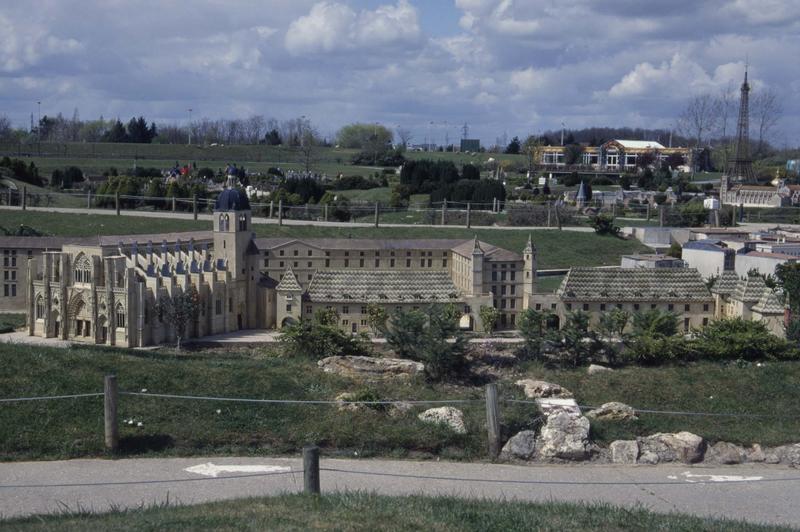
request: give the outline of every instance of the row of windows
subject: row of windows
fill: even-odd
[[[495,308],[504,309],[508,308],[511,309],[516,309],[516,299],[501,299],[499,300],[494,300],[493,304]],[[500,302],[498,307],[498,301]]]
[[[433,259],[420,259],[419,267],[424,268],[426,267],[431,268],[433,267]],[[365,267],[366,264],[365,259],[358,259],[358,267]],[[396,267],[396,259],[389,259],[389,267],[392,268]],[[405,264],[406,269],[412,267],[412,259],[406,259]],[[441,260],[441,267],[446,268],[448,264],[448,260],[445,258]],[[264,268],[270,268],[270,259],[264,259]],[[380,268],[380,259],[374,259],[374,268]],[[344,259],[343,267],[350,267],[350,259]],[[328,268],[332,265],[330,259],[325,259],[325,267]],[[278,261],[278,268],[285,268],[285,261]],[[292,266],[294,268],[299,268],[300,262],[298,261],[293,261]],[[307,261],[307,268],[312,268],[313,264],[312,261]]]
[[[5,271],[4,272],[4,280],[9,281],[7,280],[15,281],[17,278],[17,271],[15,270],[7,270]]]
[[[499,295],[507,295],[507,289],[509,295],[516,295],[516,285],[500,285],[499,288],[494,284],[491,288],[491,293],[496,296],[499,291]]]
[[[6,297],[17,297],[17,287],[16,283],[5,283],[3,286],[3,295]]]
[[[606,311],[608,306],[609,306],[619,309],[623,309],[623,304],[619,303],[612,305],[608,305],[602,302],[599,306],[599,311]],[[677,309],[675,304],[671,303],[667,305],[667,309],[669,312],[673,312]],[[691,312],[691,304],[683,304],[683,312]],[[635,312],[641,310],[641,304],[636,303],[631,306]],[[582,310],[586,311],[590,311],[590,304],[585,302],[582,306]],[[703,312],[709,312],[710,306],[708,303],[702,304]],[[656,309],[659,305],[655,303],[651,303],[648,307],[652,310]],[[573,306],[571,303],[567,303],[565,306],[568,311],[571,311]],[[539,309],[539,305],[537,305],[537,310]],[[698,311],[696,307],[694,311]]]
[[[508,280],[513,281],[515,280],[515,271],[506,272],[501,270],[499,277],[500,281],[504,281]],[[498,281],[498,271],[492,271],[491,278],[492,281]],[[507,276],[508,273],[508,278]]]
[[[433,252],[430,251],[426,252],[422,251],[420,256],[433,257]],[[285,250],[281,249],[277,254],[282,257],[285,256]],[[314,252],[310,249],[306,251],[308,257],[312,257]],[[299,256],[299,250],[293,249],[293,256]],[[380,251],[374,251],[374,257],[380,257],[381,255]],[[358,256],[362,257],[366,257],[366,252],[360,251]],[[412,257],[412,252],[410,251],[406,251],[406,257]],[[270,253],[267,249],[263,254],[264,257],[268,257]],[[395,257],[396,255],[395,251],[391,251],[389,254],[390,257]],[[323,256],[330,257],[330,251],[325,251]],[[448,251],[442,252],[442,257],[448,257]],[[345,251],[343,256],[349,257],[351,252]]]

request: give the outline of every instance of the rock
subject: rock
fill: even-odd
[[[638,463],[650,465],[655,465],[659,463],[659,457],[656,453],[649,451],[645,451],[641,453],[638,459]]]
[[[638,439],[642,453],[646,451],[655,453],[658,457],[658,462],[672,462],[677,461],[685,463],[694,463],[702,461],[705,449],[705,443],[702,437],[696,435],[689,432],[684,431],[677,433],[658,433],[642,438]]]
[[[583,460],[589,457],[589,435],[590,423],[586,417],[573,415],[566,412],[560,412],[548,417],[544,426],[542,427],[536,447],[537,457],[544,459],[550,459],[557,458],[569,460]]]
[[[535,401],[540,410],[546,418],[557,413],[565,412],[571,415],[577,416],[581,416],[581,410],[574,399],[544,398],[537,398]]]
[[[400,402],[392,403],[387,413],[389,417],[396,418],[403,417],[407,415],[414,408],[413,404],[406,402]]]
[[[429,409],[419,414],[418,418],[424,422],[445,425],[458,434],[466,434],[466,428],[463,419],[463,414],[459,409],[449,406],[435,408]]]
[[[620,402],[608,402],[593,410],[590,411],[585,415],[591,419],[603,420],[622,421],[635,420],[639,418],[635,415],[635,410],[630,406]]]
[[[338,410],[343,411],[359,411],[367,409],[367,405],[362,404],[358,404],[348,403],[348,401],[356,401],[356,394],[349,392],[344,392],[335,397],[335,401],[337,402],[337,406]]]
[[[779,464],[781,460],[779,456],[773,452],[770,452],[765,454],[765,458],[764,462],[768,464]]]
[[[793,466],[794,467],[800,467],[800,443],[794,444],[780,446],[773,449],[773,453],[780,459],[780,463]]]
[[[611,460],[613,463],[624,464],[636,464],[639,457],[639,443],[635,440],[618,440],[610,443]]]
[[[750,449],[745,450],[746,456],[746,460],[749,462],[763,462],[766,460],[766,456],[760,444],[753,444]]]
[[[613,371],[612,369],[601,365],[594,364],[590,364],[587,370],[587,374],[592,375],[599,373]]]
[[[515,459],[528,460],[533,456],[535,451],[536,437],[535,432],[530,430],[524,430],[511,437],[503,448],[500,455],[501,459]]]
[[[418,362],[402,359],[359,356],[331,356],[318,361],[318,366],[325,372],[337,374],[348,377],[375,378],[381,379],[390,378],[409,378],[422,374],[424,370],[424,365]]]
[[[710,447],[705,456],[705,460],[721,464],[739,464],[745,461],[746,455],[744,448],[740,446],[727,442],[718,442]]]
[[[515,384],[524,388],[524,393],[527,398],[573,398],[573,393],[557,384],[549,383],[545,381],[530,379],[517,380]]]

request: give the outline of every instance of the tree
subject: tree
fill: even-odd
[[[522,312],[518,324],[518,330],[525,342],[525,349],[527,357],[532,358],[537,358],[541,356],[542,352],[542,345],[547,336],[548,324],[553,315],[547,311],[538,311],[532,308],[529,308]]]
[[[480,169],[476,166],[470,163],[466,163],[462,168],[462,179],[469,180],[480,180]]]
[[[384,307],[374,303],[367,304],[367,317],[368,323],[374,334],[385,334],[389,317],[388,313]]]
[[[607,312],[601,315],[598,326],[598,330],[602,336],[601,340],[606,357],[607,362],[611,364],[616,363],[622,351],[626,339],[625,329],[629,322],[630,318],[630,314],[622,309],[615,308],[611,312]]]
[[[507,154],[519,154],[521,149],[521,142],[519,138],[515,135],[506,147],[504,152]]]
[[[564,163],[567,165],[576,165],[581,163],[583,151],[583,147],[578,144],[570,144],[565,147],[564,153]]]
[[[131,118],[127,125],[127,142],[138,143],[151,143],[157,134],[155,124],[151,123],[149,127],[143,116],[138,117],[140,118]]]
[[[620,231],[620,227],[615,225],[613,216],[606,213],[601,213],[591,218],[591,224],[597,235],[618,235]]]
[[[561,356],[574,367],[578,367],[589,360],[594,352],[597,351],[598,341],[594,333],[589,330],[589,314],[582,311],[577,311],[568,314],[565,325],[560,332],[563,349]]]
[[[312,319],[306,319],[288,326],[281,331],[280,341],[289,356],[302,357],[311,357],[315,359],[322,359],[330,356],[351,355],[369,355],[369,343],[362,338],[344,333],[337,325],[339,317],[334,309],[319,310]]]
[[[406,149],[413,138],[413,136],[409,129],[398,126],[397,130],[396,130],[400,145],[404,149]]]
[[[392,131],[380,124],[358,123],[353,123],[343,127],[336,133],[336,142],[340,148],[375,151],[377,147],[381,151],[386,150],[391,144],[393,137]]]
[[[697,339],[698,349],[704,358],[708,358],[720,360],[730,360],[741,359],[745,360],[797,358],[797,350],[789,346],[787,342],[770,333],[765,324],[759,321],[746,320],[741,318],[727,318],[713,321],[699,333]]]
[[[699,150],[702,146],[702,142],[705,135],[714,130],[717,126],[719,118],[719,102],[710,94],[702,94],[690,98],[685,109],[681,114],[678,121],[678,126],[682,133],[694,139],[694,147]]]
[[[640,336],[646,335],[653,336],[673,336],[677,334],[678,328],[678,319],[676,315],[670,312],[665,312],[658,309],[652,309],[647,311],[634,313],[632,322],[635,335]]]
[[[299,150],[302,155],[304,161],[305,171],[309,172],[317,149],[318,141],[316,130],[311,125],[309,121],[306,121],[300,134],[300,141]]]
[[[750,106],[750,113],[753,120],[752,122],[757,131],[757,143],[755,153],[756,156],[763,156],[766,144],[775,126],[779,120],[783,112],[783,108],[776,92],[771,89],[766,89],[754,94]]]
[[[709,214],[709,210],[705,208],[703,202],[700,200],[693,200],[681,205],[680,209],[681,223],[689,227],[696,227],[704,225],[707,222]]]
[[[171,324],[174,328],[176,339],[176,348],[180,351],[182,338],[187,334],[187,328],[189,324],[197,320],[200,307],[199,296],[195,286],[191,285],[186,291],[174,290],[172,294],[165,294],[158,298],[154,306],[157,316],[162,323]]]
[[[101,140],[104,142],[118,143],[129,142],[129,138],[125,128],[121,122],[117,119],[106,132],[103,136]]]
[[[493,306],[480,305],[479,314],[485,332],[490,336],[493,334],[500,317],[500,311]]]
[[[268,145],[273,146],[282,145],[282,140],[280,134],[277,129],[272,128],[266,135],[265,138],[265,143]]]
[[[778,285],[782,290],[787,303],[793,316],[797,316],[800,311],[800,263],[785,263],[777,266],[775,270],[775,276],[777,279]]]

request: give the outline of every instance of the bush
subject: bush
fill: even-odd
[[[756,321],[745,320],[741,318],[731,318],[713,321],[698,334],[696,342],[699,355],[703,358],[715,360],[735,360],[740,359],[749,361],[763,359],[798,359],[798,352],[796,347],[792,346],[785,340],[771,334],[764,323]]]
[[[309,357],[317,360],[332,356],[347,355],[371,355],[369,341],[359,337],[355,337],[345,333],[338,328],[338,314],[319,310],[313,319],[306,319],[284,328],[280,337],[280,341],[285,348],[285,353],[290,356],[303,357]]]
[[[613,216],[605,213],[601,213],[591,218],[590,222],[597,235],[618,235],[621,228],[615,225]]]

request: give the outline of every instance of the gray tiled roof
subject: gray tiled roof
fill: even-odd
[[[92,242],[92,239],[77,237],[51,236],[43,236],[39,237],[33,236],[0,236],[0,248],[11,249],[34,249],[61,250],[62,245],[73,243],[78,243],[80,244]],[[95,236],[94,242],[98,242]]]
[[[763,314],[784,314],[784,306],[781,302],[777,293],[767,288],[763,293],[758,302],[752,308],[752,310]]]
[[[302,291],[302,289],[290,267],[285,272],[282,278],[276,287],[276,291]]]
[[[586,301],[673,301],[678,302],[698,300],[705,301],[712,299],[711,295],[697,270],[692,268],[601,268],[579,267],[570,269],[557,292],[558,296],[565,300]]]
[[[752,276],[748,275],[748,276],[738,281],[732,297],[736,300],[744,302],[756,302],[760,300],[762,295],[767,288],[764,279],[760,276]]]
[[[443,239],[362,239],[340,238],[282,238],[258,238],[254,241],[259,250],[272,249],[295,242],[322,249],[341,250],[360,250],[405,249],[448,250],[466,241],[463,240]]]
[[[735,272],[731,270],[726,270],[720,275],[711,288],[711,292],[715,294],[726,295],[732,294],[736,289],[739,279]]]
[[[308,296],[311,301],[320,302],[338,302],[415,303],[455,302],[460,301],[460,295],[447,272],[439,271],[351,270],[329,270],[316,272],[308,288]]]

